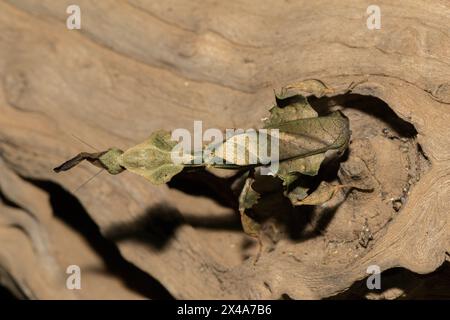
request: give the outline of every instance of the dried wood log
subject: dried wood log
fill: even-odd
[[[367,266],[378,265],[384,271],[398,266],[421,274],[430,273],[450,259],[450,148],[450,49],[449,32],[450,8],[447,2],[413,0],[400,4],[378,0],[382,15],[381,30],[368,30],[365,1],[310,1],[249,3],[241,0],[231,2],[199,1],[78,1],[82,14],[81,30],[68,30],[65,25],[67,1],[35,0],[16,0],[0,2],[0,68],[1,72],[0,115],[0,281],[19,296],[31,298],[154,298],[166,289],[174,298],[323,298],[336,295],[367,276]],[[323,97],[309,99],[317,110],[339,109],[350,118],[352,141],[346,159],[323,174],[332,181],[363,181],[374,188],[373,193],[352,192],[342,195],[341,205],[300,210],[279,228],[268,230],[263,254],[255,265],[252,258],[258,248],[241,230],[235,211],[227,202],[207,193],[203,184],[186,176],[169,186],[153,186],[140,177],[125,172],[116,177],[102,173],[84,185],[98,170],[85,163],[69,173],[57,175],[50,169],[86,148],[86,143],[101,151],[113,146],[124,149],[139,143],[156,129],[192,128],[194,120],[203,120],[204,128],[257,128],[273,101],[272,89],[308,79],[321,79],[329,89]],[[109,271],[99,252],[82,239],[83,228],[70,228],[60,219],[51,202],[52,189],[49,184],[76,198],[107,241],[114,241],[127,265],[124,277]],[[84,270],[81,291],[69,291],[65,286],[67,265],[77,264]],[[123,279],[144,272],[147,285],[158,294],[127,285]],[[57,209],[70,211],[70,204]]]

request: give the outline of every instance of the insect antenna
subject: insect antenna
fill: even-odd
[[[102,172],[105,170],[103,169],[102,169],[96,173],[83,183],[74,190],[73,193],[75,193],[90,182],[95,178]],[[98,152],[99,152],[99,150],[90,144],[86,142],[74,134],[72,133],[70,133],[71,136],[83,144]],[[82,157],[80,157],[81,159],[76,159],[75,164],[71,166],[69,167],[71,167],[77,164],[82,160]]]
[[[80,189],[91,181],[101,173],[105,170],[103,169],[102,169],[96,173],[74,190],[72,193],[75,193]]]
[[[80,142],[84,144],[89,147],[98,152],[99,150],[91,145],[84,141],[83,140],[72,133],[71,132],[71,136]]]

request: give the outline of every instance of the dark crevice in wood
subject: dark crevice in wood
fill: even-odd
[[[1,285],[0,286],[0,301],[6,301],[17,300],[18,298],[7,288]]]
[[[401,289],[405,293],[398,299],[418,299],[422,300],[435,299],[450,299],[450,262],[444,262],[440,267],[433,272],[428,274],[417,274],[405,268],[394,268],[384,271],[380,274],[381,278],[381,290],[376,289],[372,290],[368,289],[366,284],[368,277],[362,280],[357,281],[347,290],[329,298],[331,300],[354,299],[365,299],[366,295],[370,293],[380,293],[384,292],[388,289],[397,288]]]
[[[13,208],[20,209],[20,206],[19,206],[14,202],[7,198],[0,189],[0,203],[6,204],[5,205]]]
[[[313,107],[320,115],[324,115],[330,112],[330,108],[336,106],[340,106],[344,108],[356,109],[361,111],[372,117],[378,118],[385,123],[387,127],[394,132],[398,137],[405,138],[413,138],[418,134],[413,124],[399,117],[387,103],[377,97],[358,94],[348,93],[330,97],[325,97],[317,98],[313,96],[308,98],[308,100]]]

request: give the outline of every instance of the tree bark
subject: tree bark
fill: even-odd
[[[65,26],[69,1],[16,0],[0,2],[0,68],[1,72],[0,109],[0,282],[19,296],[33,298],[154,298],[158,297],[231,299],[326,298],[344,291],[354,283],[368,276],[367,267],[377,264],[384,271],[398,266],[419,274],[431,273],[450,258],[450,125],[450,8],[447,1],[377,1],[381,11],[381,30],[367,29],[366,1],[266,1],[258,4],[250,1],[77,1],[81,9],[81,30],[68,30]],[[126,172],[114,177],[103,172],[85,184],[99,170],[86,163],[67,173],[55,174],[52,168],[82,151],[104,150],[113,146],[125,149],[142,141],[157,129],[193,128],[193,120],[203,120],[203,128],[257,128],[273,102],[273,89],[308,79],[319,79],[331,90],[324,97],[310,100],[318,108],[340,108],[349,118],[353,131],[349,155],[341,162],[340,180],[350,179],[357,167],[374,185],[374,193],[351,192],[333,213],[322,208],[298,213],[298,238],[281,234],[254,265],[255,245],[241,230],[233,209],[207,196],[194,196],[167,186],[153,186],[142,178]],[[66,290],[67,266],[78,265],[82,271],[82,290]],[[95,222],[99,229],[87,232],[85,223],[70,223],[71,219]],[[144,288],[137,286],[138,279],[146,279]],[[57,202],[63,196],[69,204]]]

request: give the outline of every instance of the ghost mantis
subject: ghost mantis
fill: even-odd
[[[308,187],[301,187],[296,184],[303,176],[316,176],[325,159],[340,157],[347,149],[350,138],[349,120],[339,110],[324,116],[319,116],[309,103],[306,97],[298,93],[291,93],[291,89],[318,91],[323,95],[332,91],[317,80],[292,85],[283,89],[280,94],[275,95],[276,103],[269,111],[268,117],[263,120],[262,128],[269,130],[278,129],[279,162],[278,171],[273,175],[279,180],[284,195],[290,202],[292,206],[311,205],[318,205],[329,201],[340,189],[354,187],[347,185],[334,185],[324,182],[311,192]],[[184,163],[174,163],[170,155],[177,142],[172,140],[170,133],[165,131],[156,131],[144,142],[124,151],[116,148],[111,148],[103,152],[91,153],[81,153],[54,169],[55,173],[68,170],[85,160],[113,175],[118,174],[126,170],[142,176],[153,184],[165,184],[186,168],[201,170],[218,167],[224,169],[242,169],[247,171],[243,176],[245,180],[239,198],[239,211],[244,232],[249,235],[260,240],[261,225],[257,217],[258,209],[265,200],[267,187],[259,188],[261,178],[260,169],[266,165],[259,162],[253,163],[238,162],[228,159],[221,164],[206,161],[193,164],[194,155],[188,154]],[[234,143],[230,140],[223,140],[222,145],[215,146],[215,150]],[[250,153],[252,148],[248,142],[244,146]]]

